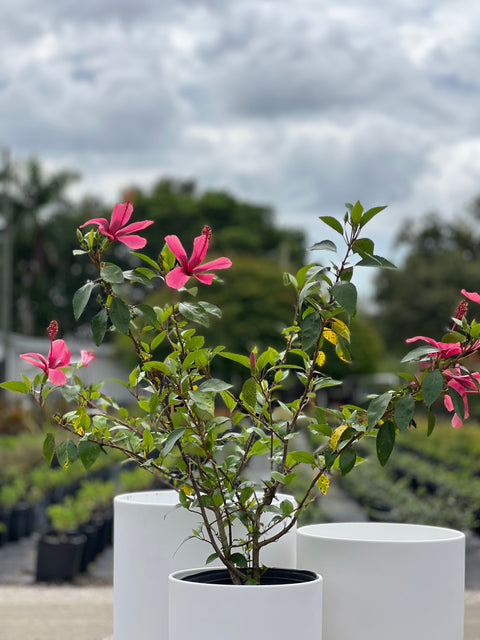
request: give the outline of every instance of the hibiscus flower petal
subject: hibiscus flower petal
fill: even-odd
[[[479,304],[480,304],[480,294],[473,292],[468,292],[464,289],[461,290],[462,295],[463,295],[470,300]]]
[[[202,274],[194,273],[193,276],[199,281],[204,284],[211,285],[214,277],[214,274]]]
[[[217,269],[225,269],[231,267],[232,263],[230,259],[222,257],[205,263],[200,265],[192,270],[192,273],[198,273],[198,272],[202,273],[210,270]]]
[[[50,368],[55,368],[59,367],[68,366],[70,362],[71,354],[66,345],[64,340],[56,340],[52,342],[51,348],[49,354],[48,362]]]
[[[126,225],[130,218],[133,211],[133,207],[130,202],[126,202],[115,205],[112,212],[110,226],[110,231],[114,234],[121,228]]]
[[[182,267],[176,267],[166,275],[166,284],[170,287],[176,289],[181,289],[186,283],[189,280],[190,276],[184,272]]]
[[[194,238],[193,250],[188,265],[189,270],[192,270],[200,264],[204,259],[206,255],[208,248],[209,242],[209,238],[208,233],[202,233],[202,235]]]
[[[105,234],[108,232],[109,226],[109,221],[104,218],[93,218],[84,223],[85,224],[80,225],[80,229],[90,224],[95,224],[99,225],[99,230],[100,228],[101,233]]]
[[[417,336],[410,338],[406,339],[406,342],[409,343],[414,342],[420,340],[424,341],[438,348],[439,343],[431,338],[423,336]]]
[[[58,386],[62,385],[66,383],[66,377],[64,373],[64,372],[59,369],[50,369],[48,373],[48,378],[51,383]]]
[[[124,244],[128,247],[132,249],[139,249],[145,247],[146,243],[147,243],[146,239],[140,236],[136,235],[129,235],[123,236],[120,234],[115,235],[115,239]]]
[[[30,353],[20,354],[20,357],[28,362],[33,365],[42,368],[46,372],[48,368],[48,364],[46,359],[42,354],[29,352]]]
[[[460,428],[463,424],[463,422],[460,417],[456,414],[454,414],[451,422],[453,428]]]
[[[178,236],[174,235],[169,235],[165,237],[165,241],[167,245],[172,252],[183,267],[187,267],[187,255],[185,250]]]
[[[144,221],[135,222],[121,228],[117,233],[117,237],[124,235],[133,233],[142,230],[151,225],[155,221],[149,220]]]

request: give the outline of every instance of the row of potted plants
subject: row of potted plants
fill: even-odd
[[[114,480],[100,480],[84,479],[75,493],[68,495],[60,502],[50,505],[45,509],[48,520],[48,526],[38,540],[36,574],[36,582],[73,581],[78,574],[86,572],[89,566],[104,549],[113,543],[113,499],[116,494],[128,491],[137,491],[150,489],[156,479],[148,472],[136,468],[119,473]]]
[[[115,472],[116,460],[114,456],[103,456],[95,466],[87,472],[80,463],[69,464],[67,468],[49,466],[41,456],[41,449],[39,459],[29,455],[21,455],[23,436],[19,436],[17,443],[15,437],[0,437],[0,461],[2,465],[0,473],[0,545],[7,541],[12,542],[29,535],[34,531],[41,529],[46,523],[45,511],[49,504],[56,503],[77,490],[81,481],[87,477],[106,477]]]
[[[362,505],[371,520],[397,522],[413,522],[431,525],[452,527],[463,530],[471,529],[478,532],[480,509],[480,480],[464,472],[460,473],[446,468],[440,463],[433,465],[412,452],[398,449],[386,468],[382,469],[371,460],[359,466],[354,479],[348,476],[342,478],[342,487]]]

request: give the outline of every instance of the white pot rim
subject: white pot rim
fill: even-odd
[[[342,522],[338,523],[327,523],[307,525],[297,529],[297,535],[309,538],[319,538],[350,542],[370,544],[395,544],[444,543],[465,539],[465,534],[460,531],[453,529],[428,525],[416,524],[373,522]]]
[[[178,495],[178,490],[165,488],[165,489],[131,492],[117,495],[114,499],[114,503],[118,504],[145,505],[149,506],[154,505],[162,505],[167,506],[179,504]]]
[[[206,589],[239,589],[243,591],[260,588],[265,589],[272,589],[276,590],[289,589],[297,587],[305,587],[305,585],[317,585],[323,582],[322,576],[313,571],[288,568],[279,568],[288,572],[301,572],[303,571],[315,577],[301,582],[295,582],[280,584],[245,584],[241,585],[225,584],[215,584],[200,582],[188,581],[183,578],[207,571],[221,572],[226,571],[225,567],[215,567],[211,568],[201,567],[188,569],[176,571],[170,574],[168,578],[170,582],[188,584],[189,588]],[[272,567],[272,569],[278,569],[278,567]]]

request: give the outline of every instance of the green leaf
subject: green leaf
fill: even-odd
[[[209,314],[215,317],[221,318],[222,317],[222,313],[221,309],[217,306],[211,303],[204,301],[200,301],[199,300],[198,305],[202,308]]]
[[[163,445],[162,450],[162,454],[165,456],[169,454],[172,450],[178,441],[183,435],[185,431],[185,427],[179,427],[181,428],[174,429],[169,435]]]
[[[332,287],[332,294],[335,299],[345,310],[350,316],[354,316],[357,300],[357,288],[350,282],[339,282]]]
[[[221,396],[228,410],[232,413],[235,408],[237,403],[234,397],[233,397],[229,394],[225,392],[221,392]]]
[[[337,251],[337,249],[336,244],[329,240],[323,240],[323,241],[316,243],[312,246],[307,248],[308,251],[319,250],[327,250],[335,252]]]
[[[436,418],[434,414],[430,411],[427,411],[428,424],[427,429],[427,437],[431,435],[432,434],[435,427],[436,422]]]
[[[146,453],[149,453],[153,447],[153,437],[151,432],[149,428],[145,428],[142,435],[142,441],[144,449]],[[149,403],[147,403],[148,406],[146,410],[149,411]]]
[[[302,463],[314,465],[315,461],[314,456],[310,452],[304,451],[292,451],[288,453],[286,462],[287,466],[291,466],[296,463]]]
[[[272,365],[276,363],[279,355],[277,351],[270,346],[266,351],[259,355],[257,359],[256,366],[258,371],[260,371],[269,364]]]
[[[372,218],[385,209],[386,209],[386,206],[377,206],[379,207],[375,207],[368,210],[362,215],[360,225],[361,223],[361,227],[365,226]]]
[[[121,268],[114,264],[107,263],[103,266],[100,272],[100,275],[103,280],[112,284],[122,284],[124,281],[124,276]]]
[[[236,362],[243,365],[250,370],[251,366],[249,357],[242,355],[234,353],[222,351],[218,355],[222,357]]]
[[[77,321],[81,316],[89,300],[95,284],[94,282],[88,282],[80,288],[74,293],[73,298],[73,307],[74,317]]]
[[[153,351],[162,343],[165,338],[167,333],[166,331],[161,331],[163,332],[158,333],[152,341],[150,345],[151,352],[152,351]]]
[[[376,441],[376,446],[377,456],[381,466],[385,466],[393,450],[395,442],[395,427],[391,421],[386,421],[379,429]]]
[[[178,308],[180,314],[184,316],[186,319],[199,324],[208,328],[210,325],[208,314],[204,309],[197,305],[190,303],[179,303]]]
[[[234,553],[230,556],[230,560],[237,566],[242,569],[246,569],[248,567],[248,563],[247,560],[243,554],[239,553]]]
[[[343,476],[348,474],[352,470],[355,465],[356,459],[356,452],[350,448],[342,450],[339,459],[339,465],[341,472]]]
[[[370,428],[375,426],[383,417],[392,397],[391,393],[385,393],[379,396],[378,396],[371,401],[368,407],[367,413],[368,417],[368,424]]]
[[[225,391],[231,388],[232,385],[219,379],[212,378],[205,381],[199,385],[198,390],[201,392],[218,392]]]
[[[198,390],[193,391],[189,391],[189,396],[192,401],[197,408],[206,412],[213,416],[214,412],[214,396],[210,393],[204,393]]]
[[[55,441],[54,436],[49,432],[44,439],[43,448],[43,453],[44,457],[49,465],[51,464],[55,451]]]
[[[288,516],[289,516],[293,513],[294,509],[294,505],[288,500],[286,499],[281,502],[280,507],[283,515]]]
[[[363,256],[369,255],[373,254],[374,248],[374,244],[372,240],[368,238],[360,238],[354,243],[352,247],[355,252]]]
[[[212,553],[214,554],[209,555],[205,562],[206,565],[210,564],[218,558],[218,554],[216,553]]]
[[[301,325],[302,347],[304,351],[310,350],[316,343],[319,337],[322,325],[322,321],[321,316],[317,313],[312,313],[307,316]]]
[[[430,407],[440,395],[443,389],[444,382],[442,373],[438,370],[433,370],[428,373],[425,377],[422,384],[422,391],[424,400],[427,406]]]
[[[146,304],[140,304],[136,306],[137,313],[138,312],[145,322],[149,325],[156,326],[157,322],[157,317],[155,312],[152,307]]]
[[[110,309],[110,318],[112,323],[115,327],[120,333],[127,334],[129,329],[130,321],[130,312],[128,307],[119,297],[114,297]]]
[[[152,259],[148,256],[142,253],[132,251],[131,254],[139,258],[151,266],[156,270],[160,269],[159,268],[159,265]]]
[[[421,360],[425,356],[429,354],[436,354],[440,350],[431,345],[417,347],[409,352],[402,358],[401,362],[404,363]]]
[[[395,406],[394,415],[395,422],[400,432],[404,432],[406,431],[413,417],[415,409],[415,401],[413,397],[409,395],[401,397],[397,402]]]
[[[56,452],[58,461],[61,467],[65,469],[69,468],[70,464],[75,461],[78,457],[78,450],[76,444],[71,440],[67,440],[60,443],[58,447]]]
[[[256,395],[257,387],[255,379],[251,377],[247,379],[244,383],[242,388],[241,397],[244,403],[250,408],[254,409],[256,405]]]
[[[5,389],[9,391],[20,393],[28,393],[28,388],[25,382],[19,381],[5,381],[7,382],[0,383],[0,387]]]
[[[395,265],[386,259],[380,256],[376,255],[365,256],[361,261],[354,266],[360,266],[381,268],[388,269],[396,269]]]
[[[320,220],[321,220],[327,225],[342,235],[343,235],[343,229],[342,225],[336,218],[329,216],[320,216]]]
[[[89,440],[81,440],[78,444],[78,455],[85,469],[87,470],[92,467],[92,466],[97,459],[101,451],[101,447],[98,443],[87,441]]]
[[[285,475],[277,471],[272,471],[271,474],[271,478],[276,482],[283,483],[281,484],[285,483]]]
[[[93,317],[91,325],[92,333],[95,343],[98,347],[102,343],[106,333],[108,322],[108,314],[106,309],[102,309]]]
[[[356,225],[360,224],[362,216],[363,211],[363,207],[359,201],[357,201],[350,211],[351,218],[352,224]]]

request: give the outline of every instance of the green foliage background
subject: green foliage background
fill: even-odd
[[[202,287],[199,296],[223,308],[223,321],[214,321],[205,333],[207,340],[225,344],[229,350],[247,353],[256,345],[260,350],[270,344],[281,350],[283,345],[279,330],[291,323],[292,293],[283,283],[283,271],[296,271],[308,260],[322,259],[322,253],[305,255],[305,237],[301,230],[279,228],[275,223],[273,210],[269,206],[246,202],[223,191],[199,192],[193,181],[161,179],[148,189],[130,187],[121,199],[129,199],[135,204],[132,221],[151,219],[156,223],[148,228],[148,243],[143,251],[156,260],[163,246],[165,234],[177,234],[190,254],[194,237],[200,234],[205,223],[212,227],[213,235],[209,251],[209,258],[225,255],[233,260],[233,268],[219,274],[227,286]],[[86,220],[95,217],[110,218],[113,205],[89,196],[76,203],[67,196],[69,187],[80,177],[74,172],[65,169],[49,174],[38,159],[32,158],[13,166],[9,180],[9,200],[13,221],[12,330],[25,335],[46,335],[46,328],[53,318],[58,321],[63,336],[73,333],[89,334],[88,324],[97,308],[92,297],[80,325],[73,319],[72,295],[87,279],[97,277],[90,261],[73,256],[73,250],[77,248],[76,228]],[[371,372],[377,369],[383,353],[382,343],[370,318],[360,317],[355,321],[357,334],[352,343],[353,367],[340,362],[333,352],[327,354],[326,373],[341,377],[351,372]],[[114,243],[110,248],[112,260],[130,266],[128,252],[122,244]],[[173,293],[163,287],[150,293],[148,303],[153,303]],[[224,361],[219,367],[229,371],[232,365]],[[323,225],[318,222],[319,234]]]

